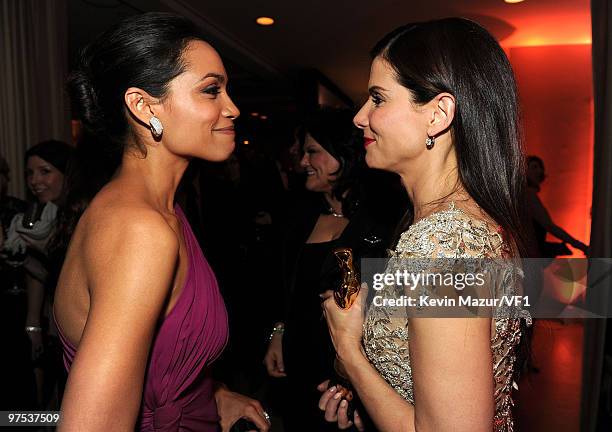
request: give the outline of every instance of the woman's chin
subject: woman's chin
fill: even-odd
[[[35,196],[36,200],[41,204],[45,204],[51,201],[53,201],[58,200],[56,199],[60,197],[54,197],[48,194],[40,194]]]
[[[369,168],[382,169],[382,168],[378,162],[376,157],[374,156],[372,151],[367,151],[365,157],[365,161],[367,165]]]
[[[397,164],[393,164],[386,160],[374,157],[368,159],[366,154],[366,160],[365,158],[366,165],[370,168],[389,172],[398,173],[397,166]]]
[[[230,145],[224,145],[221,149],[220,145],[216,148],[214,152],[208,151],[202,153],[194,156],[200,159],[212,162],[221,162],[226,161],[230,157],[233,152],[235,148],[235,144],[233,141]]]
[[[304,184],[305,189],[312,192],[316,192],[316,185],[311,181],[309,177],[308,177],[305,182],[305,186]]]
[[[330,187],[326,187],[326,185],[321,184],[321,182],[317,179],[313,177],[307,177],[305,184],[305,187],[308,191],[313,192],[324,192]]]

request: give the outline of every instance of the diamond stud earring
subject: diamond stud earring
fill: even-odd
[[[155,138],[159,138],[162,136],[163,130],[163,126],[161,122],[156,116],[152,116],[149,121],[152,134]]]

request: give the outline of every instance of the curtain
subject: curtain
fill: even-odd
[[[24,151],[38,142],[49,139],[58,139],[71,143],[69,104],[63,88],[68,69],[67,52],[67,0],[0,0],[0,87],[0,154],[6,158],[11,169],[11,181],[8,194],[21,197],[25,195],[24,166]]]
[[[590,256],[594,258],[612,258],[612,7],[607,0],[591,0],[594,99],[595,107],[594,170],[592,208],[592,226],[590,244]],[[583,363],[583,376],[581,422],[581,431],[596,431],[602,378],[604,354],[612,352],[612,347],[606,345],[606,326],[611,332],[610,319],[586,319],[585,323]],[[612,294],[605,290],[595,290],[594,294],[600,304],[610,304]],[[608,317],[612,311],[608,311]]]

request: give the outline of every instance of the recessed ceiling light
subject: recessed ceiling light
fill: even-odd
[[[257,24],[264,26],[268,26],[273,25],[275,21],[274,20],[273,18],[264,16],[261,16],[256,19]]]
[[[503,0],[507,3],[510,4],[514,4],[519,3],[525,1],[523,0]]]

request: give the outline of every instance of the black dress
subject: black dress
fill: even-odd
[[[317,404],[320,394],[316,388],[319,383],[333,376],[334,349],[329,337],[326,322],[322,314],[320,293],[333,286],[321,282],[334,280],[334,270],[323,266],[337,244],[337,240],[328,242],[305,244],[298,265],[294,292],[283,338],[283,352],[287,375],[287,383],[291,394],[285,421],[285,430],[338,430],[335,426],[324,421],[322,414],[318,409]]]
[[[327,324],[322,314],[320,293],[338,286],[342,277],[333,250],[339,247],[351,247],[357,264],[361,258],[374,257],[384,257],[394,225],[378,223],[364,208],[354,214],[338,239],[321,243],[305,243],[320,214],[313,205],[308,210],[304,209],[287,231],[283,251],[284,289],[284,315],[276,320],[285,322],[285,332],[283,336],[283,357],[287,377],[283,397],[284,424],[286,432],[313,431],[338,431],[337,424],[325,422],[323,412],[318,409],[318,401],[321,395],[316,387],[323,381],[334,377],[334,367],[335,351],[329,335]]]

